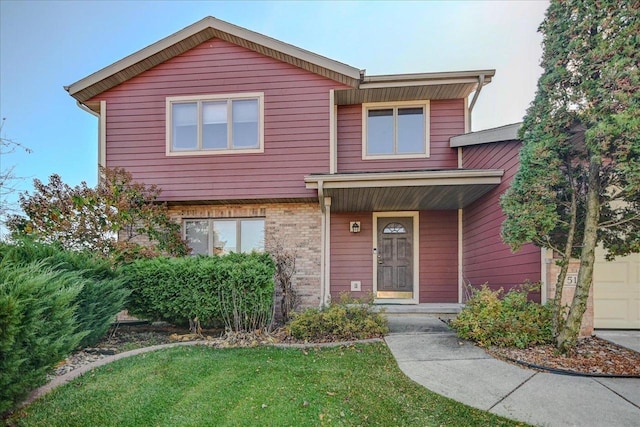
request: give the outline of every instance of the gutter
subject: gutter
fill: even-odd
[[[83,110],[90,113],[91,114],[96,117],[100,118],[100,114],[95,112],[88,107],[84,104],[79,101],[76,101],[77,106]],[[67,88],[66,86],[65,89]]]

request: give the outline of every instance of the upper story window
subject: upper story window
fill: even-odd
[[[263,141],[264,93],[248,93],[246,94],[235,94],[192,96],[169,97],[166,101],[167,117],[167,155],[177,155],[251,153],[263,152]]]
[[[408,158],[429,157],[429,101],[419,101],[417,102],[387,103],[377,103],[363,104],[363,150],[363,159]]]

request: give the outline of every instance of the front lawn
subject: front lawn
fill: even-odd
[[[381,343],[337,348],[300,350],[267,347],[218,350],[200,346],[174,348],[145,354],[121,360],[97,369],[56,390],[14,415],[15,424],[27,426],[247,426],[252,425],[271,426],[362,425],[396,426],[523,425],[466,406],[433,393],[414,383],[402,374],[386,346]]]

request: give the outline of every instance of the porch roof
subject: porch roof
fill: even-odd
[[[392,172],[347,173],[337,174],[313,174],[305,177],[306,189],[318,189],[318,196],[322,205],[325,196],[331,197],[331,210],[339,212],[410,210],[443,210],[464,208],[500,184],[504,171],[496,169],[454,169],[452,170],[431,170]]]

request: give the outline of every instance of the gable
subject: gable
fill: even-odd
[[[322,56],[260,34],[211,17],[207,17],[113,64],[64,88],[77,100],[83,103],[101,93],[114,87],[207,41],[215,38],[234,44],[264,55],[353,87],[358,85],[360,78],[360,70]]]
[[[315,92],[324,99],[328,96],[329,89],[348,87],[325,77],[269,57],[232,43],[213,38],[130,79],[86,101],[86,105],[97,105],[101,99],[118,102],[135,103],[148,101],[163,102],[167,96],[200,95],[215,93],[241,93],[261,91],[268,93],[270,98],[288,95],[295,95],[298,106],[302,107],[306,99],[314,99]]]

